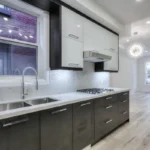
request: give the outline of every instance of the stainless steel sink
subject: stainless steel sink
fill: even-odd
[[[50,103],[58,101],[53,99],[48,98],[44,98],[42,99],[38,99],[27,101],[25,102],[28,103],[30,105],[37,105],[49,103]]]
[[[26,107],[31,106],[31,105],[24,102],[15,102],[17,103],[12,103],[0,104],[0,112],[10,110],[21,108],[22,108]]]

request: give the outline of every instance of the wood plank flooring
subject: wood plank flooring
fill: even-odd
[[[130,123],[128,123],[123,126],[104,139],[102,140],[97,144],[91,148],[86,148],[86,150],[150,150],[150,93],[137,93],[135,94],[130,96]]]

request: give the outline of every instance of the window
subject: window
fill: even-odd
[[[37,17],[28,14],[8,7],[3,5],[0,5],[0,75],[21,75],[23,71],[26,67],[32,67],[37,70],[37,53],[38,49],[37,40]],[[33,72],[29,70],[26,74],[27,75],[33,75]]]
[[[149,85],[150,85],[150,62],[147,62],[145,68],[146,66],[146,84]]]

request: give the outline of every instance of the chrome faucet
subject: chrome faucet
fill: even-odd
[[[25,81],[24,80],[25,74],[27,70],[31,70],[34,71],[36,78],[36,90],[38,90],[38,76],[37,72],[34,68],[30,67],[26,67],[23,71],[22,76],[22,99],[25,99],[25,96],[29,94],[27,93],[25,93]]]

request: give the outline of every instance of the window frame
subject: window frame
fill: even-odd
[[[150,83],[147,83],[147,78],[148,80],[147,75],[148,75],[147,70],[147,63],[150,63],[150,61],[147,61],[145,64],[145,85],[150,86]]]
[[[40,47],[40,17],[39,15],[35,15],[35,14],[30,12],[29,14],[27,11],[19,9],[19,7],[15,8],[12,6],[5,4],[2,2],[0,2],[1,5],[4,5],[11,8],[17,10],[15,11],[20,11],[36,17],[37,17],[37,24],[36,33],[37,31],[36,43],[29,42],[16,39],[14,39],[3,37],[0,36],[0,41],[4,41],[4,42],[16,45],[25,46],[25,47],[28,46],[30,47],[35,46],[37,51],[36,54],[37,61],[36,63],[37,67],[37,71],[39,74],[38,59],[38,54]],[[11,78],[15,77],[19,77],[22,75],[0,75],[0,77],[11,77],[9,78],[13,77]],[[28,77],[32,77],[32,75],[27,75]]]

